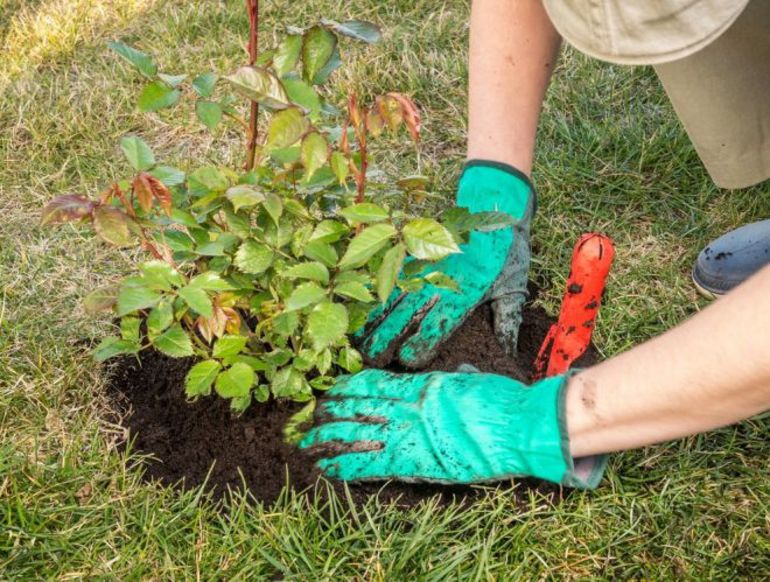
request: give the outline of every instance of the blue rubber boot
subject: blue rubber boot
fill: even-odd
[[[729,232],[709,244],[698,256],[692,274],[693,281],[699,292],[708,298],[713,299],[730,291],[770,262],[770,220],[765,220],[744,226]]]

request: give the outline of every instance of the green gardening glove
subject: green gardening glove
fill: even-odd
[[[598,486],[606,464],[606,456],[573,459],[570,455],[564,408],[567,376],[553,376],[528,387],[517,381],[493,374],[432,372],[427,374],[401,375],[370,369],[355,375],[340,378],[316,410],[316,425],[299,444],[323,456],[316,464],[329,477],[345,480],[377,480],[388,479],[450,483],[471,483],[500,480],[515,476],[535,477],[574,487],[591,488]]]
[[[432,359],[440,346],[463,322],[479,304],[491,299],[495,317],[495,330],[500,343],[511,353],[515,352],[523,304],[525,300],[530,259],[529,238],[529,224],[534,212],[535,192],[528,178],[513,167],[500,163],[476,160],[467,162],[459,183],[456,206],[467,208],[470,212],[499,211],[510,214],[516,221],[512,227],[488,232],[472,232],[468,243],[461,246],[462,253],[454,254],[429,267],[427,271],[441,271],[458,282],[459,292],[443,289],[427,284],[419,291],[407,294],[396,289],[385,305],[374,310],[369,318],[369,322],[358,335],[360,349],[372,364],[382,367],[395,357],[408,367],[419,367]]]

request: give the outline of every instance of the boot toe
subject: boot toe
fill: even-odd
[[[693,281],[699,289],[707,295],[723,295],[744,281],[770,262],[770,219],[747,225],[730,232],[712,242],[699,254],[693,269]]]

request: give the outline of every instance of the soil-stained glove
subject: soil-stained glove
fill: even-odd
[[[432,372],[426,374],[400,375],[378,370],[367,370],[356,375],[340,378],[316,410],[317,426],[309,431],[299,445],[321,456],[316,465],[329,477],[350,481],[391,479],[463,484],[499,480],[515,476],[535,477],[578,488],[593,488],[598,485],[606,465],[605,455],[574,460],[570,454],[564,407],[567,376],[553,376],[528,387],[515,380],[493,374]]]
[[[526,292],[530,258],[529,239],[529,224],[534,212],[535,192],[527,176],[510,166],[494,162],[475,160],[467,162],[458,186],[457,206],[466,208],[471,212],[498,211],[510,214],[516,221],[512,227],[488,232],[472,232],[468,243],[461,246],[462,253],[453,254],[427,269],[440,271],[452,277],[459,285],[459,292],[443,289],[427,284],[419,291],[407,294],[396,289],[384,306],[372,312],[368,324],[358,335],[360,348],[369,361],[381,367],[395,357],[408,367],[419,367],[432,359],[439,347],[480,303],[491,299],[495,317],[495,330],[499,340],[511,354],[515,351]]]

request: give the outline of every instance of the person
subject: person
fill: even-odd
[[[594,488],[601,480],[608,453],[652,444],[732,424],[770,408],[770,295],[770,220],[744,227],[709,245],[697,259],[692,278],[705,293],[724,296],[682,325],[593,367],[545,379],[529,386],[502,376],[475,372],[395,374],[374,369],[340,379],[316,409],[317,423],[300,444],[319,454],[318,465],[327,476],[346,480],[377,479],[472,483],[526,475],[580,488]],[[447,258],[440,268],[459,281],[460,293],[426,287],[416,293],[395,295],[375,313],[359,339],[363,353],[380,366],[395,358],[408,367],[420,367],[481,301],[492,301],[497,338],[511,351],[515,348],[529,265],[529,224],[535,208],[535,191],[530,179],[538,118],[562,37],[588,55],[621,64],[652,64],[715,184],[729,188],[746,187],[770,176],[770,1],[754,0],[474,0],[471,16],[468,159],[458,185],[457,204],[473,212],[496,209],[513,215],[516,224],[509,230],[473,233],[461,253]]]

